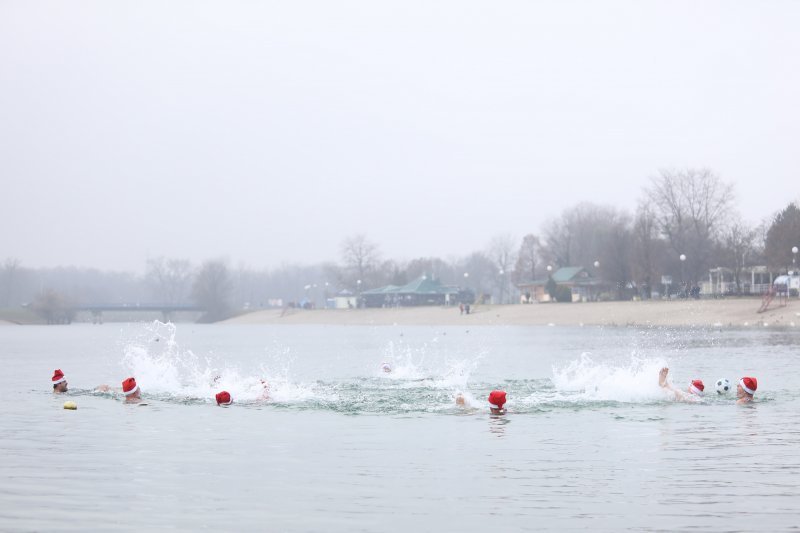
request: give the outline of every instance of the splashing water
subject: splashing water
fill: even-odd
[[[658,384],[658,371],[667,364],[661,359],[641,359],[633,355],[627,364],[617,365],[605,363],[596,363],[589,353],[583,353],[579,359],[570,363],[563,367],[554,367],[552,381],[556,391],[580,401],[611,401],[627,403],[649,402],[663,400],[664,396]]]
[[[293,378],[292,367],[294,360],[290,350],[277,346],[272,349],[271,361],[246,370],[229,361],[224,354],[211,353],[200,356],[178,344],[176,325],[157,321],[146,326],[124,345],[122,363],[141,385],[145,396],[164,401],[184,403],[213,403],[215,394],[221,390],[228,390],[237,404],[270,405],[286,408],[319,409],[350,413],[403,413],[448,412],[457,409],[455,399],[461,394],[466,409],[482,409],[487,407],[486,398],[490,390],[502,386],[508,393],[508,409],[517,412],[536,412],[546,408],[594,408],[611,403],[647,403],[664,401],[664,395],[657,383],[658,370],[666,365],[662,359],[632,356],[626,361],[596,362],[588,352],[564,366],[552,367],[552,377],[507,379],[501,383],[474,382],[472,378],[489,352],[484,351],[465,357],[451,354],[434,342],[415,345],[390,340],[367,366],[365,375],[303,382]],[[381,366],[387,362],[392,370],[386,373]]]
[[[189,402],[196,401],[211,402],[218,391],[227,390],[239,402],[256,402],[272,398],[279,399],[286,395],[286,389],[298,387],[289,383],[285,375],[271,375],[263,369],[259,375],[244,375],[240,369],[225,362],[215,364],[213,357],[208,356],[202,359],[190,350],[181,348],[176,339],[177,329],[175,324],[156,322],[146,326],[141,334],[124,346],[122,364],[135,377],[146,395],[151,395],[159,399]]]

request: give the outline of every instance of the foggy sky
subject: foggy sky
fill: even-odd
[[[41,2],[1,0],[0,17],[0,257],[18,257],[25,266],[78,265],[142,271],[147,257],[224,258],[253,267],[338,259],[341,239],[361,232],[380,244],[385,257],[454,256],[484,247],[494,234],[509,233],[520,238],[577,202],[588,201],[634,210],[645,184],[661,168],[708,167],[736,186],[738,207],[744,219],[755,223],[798,198],[800,157],[800,35],[799,2],[566,2],[294,1],[290,2],[220,1]]]

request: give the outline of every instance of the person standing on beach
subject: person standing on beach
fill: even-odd
[[[52,378],[53,393],[56,394],[64,393],[68,391],[68,384],[63,372],[59,369],[56,369]]]
[[[744,404],[754,402],[754,395],[758,386],[756,377],[742,377],[737,385],[737,404]]]

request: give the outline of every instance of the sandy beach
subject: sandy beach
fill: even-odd
[[[470,315],[460,315],[458,307],[418,307],[379,309],[330,310],[307,310],[295,309],[258,311],[238,316],[224,322],[236,324],[288,324],[373,325],[558,325],[571,326],[588,325],[611,326],[675,326],[698,327],[752,327],[793,328],[800,324],[800,301],[791,301],[788,306],[771,308],[763,313],[757,313],[761,303],[761,299],[729,299],[725,300],[693,300],[579,303],[569,304],[493,305],[475,305]]]

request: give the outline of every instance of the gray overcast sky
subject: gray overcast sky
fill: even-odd
[[[0,257],[17,257],[27,266],[79,265],[142,271],[146,258],[161,255],[199,260],[220,256],[255,267],[338,258],[341,239],[364,232],[390,257],[449,256],[481,248],[498,232],[522,236],[575,203],[589,201],[633,210],[648,179],[660,169],[706,165],[737,187],[737,206],[746,220],[756,222],[798,198],[800,157],[800,1],[537,2],[211,1],[48,2],[0,0]]]

